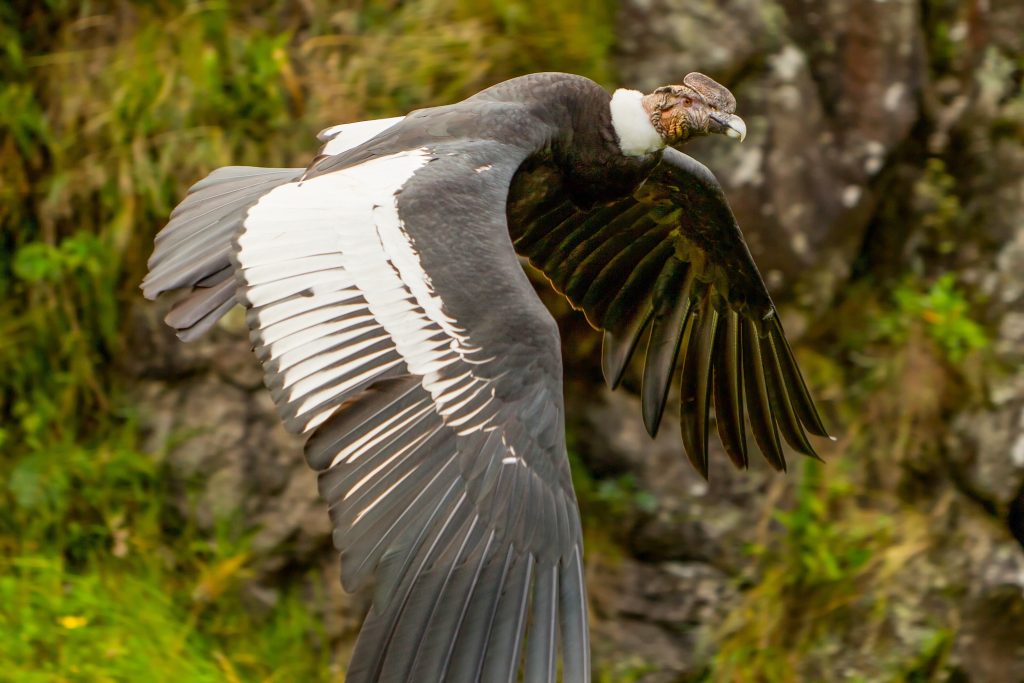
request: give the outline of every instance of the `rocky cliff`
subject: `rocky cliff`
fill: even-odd
[[[722,451],[713,451],[709,482],[689,469],[671,418],[652,442],[643,431],[633,376],[614,394],[600,388],[597,335],[549,293],[567,347],[568,425],[587,531],[595,658],[604,681],[779,680],[1024,681],[1024,230],[1024,5],[1006,0],[754,1],[627,0],[619,10],[616,58],[621,84],[644,89],[701,69],[732,88],[750,132],[744,144],[702,139],[685,150],[708,164],[722,180],[839,441],[819,444],[826,465],[792,460],[784,477],[757,462],[746,472],[733,471]],[[182,346],[160,322],[157,307],[144,306],[134,315],[134,346],[151,350],[127,365],[146,415],[147,450],[165,458],[182,491],[180,511],[208,528],[227,515],[252,535],[252,574],[245,589],[255,607],[272,603],[282,581],[305,581],[333,641],[350,646],[366,602],[340,591],[326,516],[296,442],[278,424],[237,316],[200,343]]]

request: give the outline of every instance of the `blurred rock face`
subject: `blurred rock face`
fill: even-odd
[[[822,305],[848,274],[865,234],[882,171],[905,143],[921,112],[922,89],[928,78],[920,3],[907,0],[883,2],[760,2],[749,0],[692,3],[681,0],[640,0],[625,3],[620,42],[622,80],[646,90],[698,67],[729,85],[739,101],[738,112],[748,123],[749,135],[742,146],[702,140],[685,149],[710,165],[725,186],[758,263],[775,290],[802,284],[814,303]]]
[[[924,465],[932,482],[923,500],[902,490],[915,487],[915,465],[891,463],[882,488],[896,501],[925,506],[939,542],[907,558],[906,573],[890,577],[899,597],[889,603],[887,655],[912,661],[929,629],[938,624],[954,633],[945,667],[964,680],[1020,680],[1024,675],[1024,644],[1013,621],[1024,614],[1024,293],[1024,103],[1020,65],[1024,50],[1024,7],[1017,3],[805,0],[697,2],[677,0],[630,0],[624,4],[619,47],[620,74],[626,85],[647,90],[698,67],[732,89],[749,130],[745,144],[700,139],[683,150],[707,163],[722,181],[759,266],[779,298],[818,313],[843,298],[843,288],[858,271],[933,273],[949,268],[988,299],[987,309],[973,312],[994,330],[992,362],[1004,369],[992,372],[982,401],[955,395],[940,427],[953,426],[940,451]],[[768,523],[772,505],[791,499],[793,487],[760,468],[738,476],[723,464],[705,488],[681,470],[673,448],[647,444],[629,426],[627,398],[608,396],[587,422],[588,449],[639,474],[641,485],[658,492],[659,508],[631,532],[633,551],[650,560],[697,558],[734,578],[744,576],[739,548],[756,540],[753,530]],[[888,675],[874,636],[853,632],[825,665],[809,655],[802,674],[829,681],[856,674],[875,681]],[[919,190],[927,165],[938,158],[956,182],[951,192],[957,198],[945,256],[936,257],[938,236],[929,226],[932,198]],[[722,634],[727,627],[712,615],[700,625]],[[679,671],[682,679],[704,660],[697,653]],[[613,647],[629,652],[628,636]],[[608,419],[621,411],[623,423]]]
[[[883,633],[852,627],[845,642],[822,636],[822,650],[801,670],[815,680],[889,679],[894,661],[927,661],[935,632],[952,634],[935,656],[964,681],[1010,681],[1024,678],[1021,626],[1024,607],[1024,342],[1024,100],[1020,96],[1024,50],[1024,5],[1007,1],[955,3],[908,1],[626,0],[621,9],[618,64],[622,85],[648,90],[699,69],[731,88],[750,131],[745,142],[705,139],[685,147],[720,177],[763,272],[781,304],[801,304],[804,325],[788,325],[793,336],[815,325],[816,315],[839,301],[852,274],[892,268],[926,274],[949,267],[988,298],[987,309],[974,312],[993,330],[996,362],[1003,364],[981,400],[958,394],[937,409],[944,428],[952,424],[939,452],[922,463],[887,462],[888,451],[870,463],[831,460],[824,472],[854,470],[856,481],[881,481],[875,489],[858,491],[897,524],[912,518],[920,530],[894,540],[854,540],[886,551],[877,561],[886,580]],[[748,549],[786,534],[774,511],[792,507],[798,475],[776,476],[752,456],[751,472],[734,472],[722,452],[711,451],[711,482],[704,482],[687,464],[671,417],[653,443],[645,436],[635,395],[598,391],[594,337],[562,306],[563,337],[570,353],[569,421],[579,456],[600,482],[627,476],[654,501],[642,510],[594,521],[616,548],[587,545],[595,656],[616,679],[657,683],[699,679],[711,664],[719,639],[736,625],[729,615],[762,582]],[[226,511],[239,512],[255,535],[256,571],[251,590],[255,603],[273,599],[274,587],[311,567],[320,567],[329,602],[321,605],[332,638],[352,638],[366,603],[340,593],[326,514],[300,455],[301,445],[280,428],[240,325],[216,330],[212,338],[193,346],[180,345],[149,307],[138,324],[139,347],[155,349],[132,370],[140,379],[140,403],[150,409],[150,447],[166,454],[179,480],[207,482],[197,501],[182,500],[182,510],[207,526]],[[935,236],[927,230],[928,199],[914,199],[929,159],[941,159],[958,184],[952,248],[936,257]],[[1016,516],[1017,540],[1006,516]]]

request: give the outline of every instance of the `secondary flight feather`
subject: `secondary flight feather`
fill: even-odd
[[[185,341],[200,337],[233,305],[245,306],[253,347],[286,428],[307,437],[305,452],[331,514],[346,589],[373,586],[374,598],[346,676],[351,683],[434,681],[548,681],[588,682],[590,671],[581,527],[566,456],[559,330],[522,270],[518,257],[527,257],[604,335],[602,364],[608,384],[615,387],[646,334],[641,416],[651,435],[657,431],[678,365],[683,450],[706,477],[711,406],[724,448],[737,467],[748,465],[746,425],[771,466],[785,469],[782,441],[813,457],[807,434],[827,435],[784,336],[778,316],[720,186],[707,168],[674,148],[694,137],[715,132],[742,140],[747,132],[730,91],[699,73],[648,94],[620,89],[612,95],[587,78],[548,72],[506,81],[456,104],[411,112],[405,117],[335,126],[320,133],[321,150],[306,169],[221,168],[195,185],[158,236],[143,289],[149,299],[171,289],[189,289],[165,319]]]

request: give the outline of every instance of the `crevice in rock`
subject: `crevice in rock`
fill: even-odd
[[[1011,533],[1024,549],[1024,484],[1023,482],[1016,495],[1010,504],[1006,518],[1007,525]]]
[[[905,269],[903,250],[917,225],[913,218],[913,210],[907,199],[915,183],[920,177],[927,152],[922,143],[930,133],[932,126],[923,113],[915,122],[907,136],[896,146],[886,159],[884,165],[871,184],[871,192],[882,196],[864,230],[862,242],[854,257],[851,268],[850,281],[855,282],[865,277],[894,276]]]
[[[988,495],[967,476],[950,457],[947,449],[940,449],[940,456],[951,482],[959,493],[973,503],[988,516],[998,520],[1002,516],[1002,512],[1000,503]]]

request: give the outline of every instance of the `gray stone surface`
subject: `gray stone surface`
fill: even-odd
[[[723,140],[700,140],[686,147],[719,174],[760,266],[775,290],[797,286],[807,302],[821,307],[846,277],[871,217],[882,171],[908,135],[920,113],[921,89],[927,78],[919,3],[906,0],[883,2],[759,2],[744,0],[693,3],[682,0],[630,0],[624,4],[619,61],[624,82],[645,90],[664,82],[678,82],[688,71],[704,71],[733,89],[750,133],[742,146]]]

